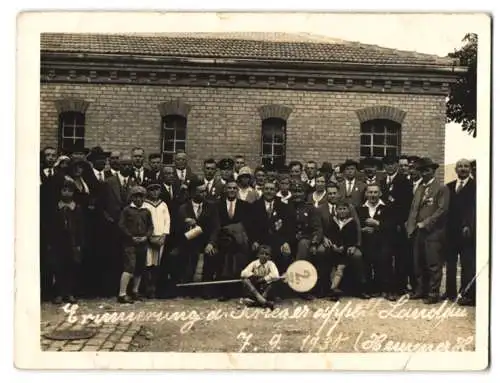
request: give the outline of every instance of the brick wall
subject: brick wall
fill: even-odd
[[[199,171],[203,159],[212,156],[217,159],[242,153],[253,167],[259,161],[261,120],[258,109],[264,104],[282,104],[293,109],[287,121],[287,162],[294,159],[339,162],[347,158],[359,158],[359,137],[360,123],[356,111],[363,108],[384,105],[398,108],[406,112],[402,127],[402,153],[429,156],[442,165],[444,158],[445,96],[400,94],[296,91],[264,89],[211,88],[123,85],[45,84],[41,86],[41,145],[57,145],[57,115],[55,101],[64,98],[82,98],[90,103],[86,113],[86,147],[100,145],[106,150],[118,149],[126,152],[136,145],[144,147],[147,153],[160,151],[161,119],[158,104],[180,97],[192,107],[188,115],[187,151],[194,169]],[[438,176],[442,179],[442,168]]]

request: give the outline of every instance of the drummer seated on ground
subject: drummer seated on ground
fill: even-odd
[[[273,302],[269,299],[273,282],[279,280],[279,272],[274,262],[270,260],[271,256],[271,247],[266,245],[260,245],[257,254],[258,259],[251,262],[241,273],[242,280],[244,286],[252,298],[252,305],[258,305],[264,307],[274,308]]]

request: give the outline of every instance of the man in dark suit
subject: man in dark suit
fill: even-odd
[[[445,298],[455,300],[457,296],[457,267],[458,255],[460,254],[461,275],[460,300],[457,302],[462,305],[475,305],[475,283],[472,282],[475,275],[476,251],[475,231],[476,199],[476,182],[471,176],[471,161],[464,159],[457,161],[455,169],[458,179],[447,184],[450,196],[450,200],[448,213],[447,240],[448,247],[446,263],[446,291]]]
[[[317,174],[318,168],[317,163],[314,161],[308,161],[305,166],[305,174],[304,181],[307,186],[306,194],[308,195],[314,191],[315,191],[315,178]]]
[[[152,182],[156,183],[160,181],[162,163],[161,162],[161,154],[159,153],[153,153],[148,156],[149,168],[145,172],[148,184]]]
[[[109,177],[116,175],[119,171],[121,166],[121,152],[119,151],[114,150],[113,152],[112,150],[108,159],[109,164],[109,168],[106,172],[106,176]]]
[[[408,158],[409,162],[408,171],[408,179],[411,185],[412,189],[412,193],[414,196],[416,192],[422,181],[422,178],[417,166],[418,161],[420,161],[420,157],[416,156],[409,156]]]
[[[188,159],[187,154],[183,151],[178,150],[175,154],[174,159],[175,175],[177,179],[179,185],[179,189],[178,198],[181,204],[186,203],[189,198],[189,186],[191,182],[198,179],[198,178],[192,171],[188,164]]]
[[[398,158],[391,156],[387,156],[383,158],[383,164],[386,176],[381,182],[382,199],[386,206],[386,240],[387,249],[391,257],[394,261],[394,274],[395,280],[394,286],[396,294],[404,295],[409,291],[408,287],[411,280],[414,280],[413,275],[413,264],[408,237],[406,232],[405,225],[408,218],[411,202],[413,197],[411,185],[405,175],[400,173],[398,167]]]
[[[142,186],[147,184],[147,180],[148,176],[146,168],[144,166],[144,155],[145,153],[143,148],[137,147],[133,148],[131,152],[133,164],[133,172],[132,176],[135,180],[136,184]]]
[[[285,272],[291,261],[291,246],[294,236],[294,217],[293,212],[290,206],[283,203],[275,197],[277,191],[275,183],[266,181],[263,186],[263,194],[262,198],[252,204],[252,226],[250,235],[252,244],[252,250],[256,251],[259,245],[265,244],[271,246],[272,250],[272,259],[281,273]]]
[[[203,181],[207,189],[207,201],[212,203],[217,201],[221,199],[224,192],[224,184],[221,178],[216,177],[217,167],[217,162],[212,158],[204,160],[203,169],[204,177]]]
[[[318,281],[315,289],[318,297],[324,297],[331,293],[330,289],[332,281],[332,276],[331,274],[333,266],[332,251],[332,243],[328,236],[334,224],[334,219],[336,215],[336,204],[342,198],[337,184],[331,183],[326,187],[327,193],[328,203],[320,205],[317,209],[312,221],[313,231],[310,250],[313,262],[318,272]],[[354,257],[351,262],[357,277],[356,284],[356,288],[361,298],[367,298],[371,297],[366,293],[366,281],[361,257]],[[357,238],[360,240],[356,244],[357,249],[361,247],[361,230],[358,215],[354,206],[350,204],[350,215],[356,223],[358,233]]]
[[[383,178],[378,172],[381,166],[380,161],[372,157],[368,157],[361,161],[361,165],[363,169],[363,175],[362,180],[366,185],[381,184]]]
[[[366,194],[367,200],[362,206],[358,208],[358,213],[361,226],[362,236],[362,251],[367,273],[367,280],[372,296],[381,296],[385,299],[394,301],[395,297],[393,293],[394,287],[394,274],[392,257],[393,255],[392,238],[395,234],[393,220],[393,213],[390,206],[385,203],[381,198],[382,193],[379,185],[375,183],[367,186]]]
[[[107,222],[105,231],[106,235],[102,244],[105,248],[106,256],[102,260],[102,271],[107,277],[103,282],[103,289],[106,296],[116,295],[116,286],[118,285],[122,270],[122,262],[120,261],[122,253],[121,245],[121,236],[118,224],[122,210],[128,203],[128,196],[130,188],[136,185],[135,181],[131,176],[133,172],[132,160],[129,156],[125,156],[120,160],[119,171],[106,180],[106,186],[104,194],[104,215]]]
[[[449,205],[449,188],[444,185],[440,185],[435,178],[435,173],[439,165],[435,163],[429,158],[422,158],[417,166],[421,173],[423,179],[413,199],[407,224],[407,232],[409,237],[413,239],[416,280],[417,281],[415,291],[410,295],[410,299],[417,299],[426,298],[423,303],[432,304],[439,302],[439,290],[442,278],[442,269],[445,256],[445,244],[447,224],[447,216]]]
[[[357,208],[365,201],[365,194],[366,184],[361,181],[356,179],[356,175],[358,168],[358,163],[355,161],[347,159],[342,165],[341,168],[341,172],[343,173],[344,179],[340,184],[340,194],[342,198]]]
[[[251,205],[247,202],[237,198],[238,192],[238,186],[236,180],[229,180],[224,186],[223,198],[216,202],[220,221],[220,230],[218,238],[218,253],[216,256],[216,267],[215,274],[218,279],[238,279],[243,268],[249,263],[249,242],[248,235],[251,222]],[[226,286],[220,289],[220,300],[225,300],[237,296],[240,291],[235,288],[228,289]]]
[[[193,281],[200,256],[203,255],[203,280],[213,280],[214,263],[212,259],[216,254],[216,248],[217,240],[220,228],[220,221],[217,206],[206,202],[206,187],[201,180],[196,179],[190,183],[189,189],[190,199],[180,207],[177,219],[178,233],[183,233],[183,237],[181,243],[179,244],[181,256],[185,263],[182,267],[184,271],[182,279],[187,282]]]

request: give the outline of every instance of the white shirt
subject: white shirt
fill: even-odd
[[[177,169],[176,168],[176,172],[178,177],[181,181],[184,181],[186,177],[186,169],[181,169],[183,170]]]
[[[312,179],[307,179],[307,181],[306,181],[310,186],[314,188],[315,186],[315,180],[314,178]]]
[[[435,178],[432,178],[432,179],[427,182],[427,183],[422,186],[427,187],[429,186],[434,182]]]
[[[47,177],[55,174],[55,172],[53,168],[46,168],[42,171],[44,171],[44,173]],[[50,174],[51,173],[53,174]]]
[[[375,215],[377,208],[382,205],[383,206],[385,206],[385,204],[380,198],[376,204],[377,205],[372,205],[367,201],[365,202],[363,206],[368,207],[369,214],[370,218],[373,218]]]
[[[415,192],[419,186],[422,181],[422,178],[420,178],[416,181],[413,181],[413,193],[415,193]]]
[[[204,182],[207,189],[207,192],[210,192],[213,186],[214,180],[215,179],[209,180],[208,181],[205,177]]]
[[[366,180],[366,184],[369,185],[375,184],[377,182],[376,177],[375,175],[374,177],[370,178],[367,177]]]
[[[336,222],[339,227],[340,230],[351,221],[352,221],[352,217],[346,218],[348,219],[341,220],[336,217],[334,217],[334,221]]]
[[[471,177],[470,176],[462,180],[461,179],[457,179],[455,191],[459,191],[458,190],[460,183],[463,183],[461,184],[462,188],[466,186],[468,182]]]
[[[395,176],[396,178],[397,173],[397,172],[392,175],[387,175],[386,183],[389,184],[391,184],[394,180]]]
[[[97,179],[101,181],[104,181],[106,178],[104,172],[104,170],[100,171],[97,170],[93,168],[94,173]]]
[[[350,180],[345,179],[346,187],[346,191],[347,193],[351,193],[353,191],[354,187],[355,181],[354,179]]]
[[[139,171],[139,175],[138,179],[142,182],[143,180],[144,182],[144,168],[142,167],[138,169],[136,168],[134,168],[134,177],[136,177],[137,179],[137,174]]]
[[[336,211],[335,206],[330,203],[328,203],[329,211],[330,215],[331,215],[334,214],[332,215],[336,214]]]
[[[118,178],[121,186],[125,186],[127,184],[129,177],[125,177],[119,172],[117,172]]]
[[[234,216],[236,205],[236,199],[235,199],[232,201],[226,199],[226,203],[228,215],[228,216],[232,217],[230,216],[231,208],[231,203],[233,206],[233,214]]]
[[[195,214],[196,217],[197,214],[199,208],[199,214],[201,214],[202,207],[202,203],[198,204],[194,202],[192,202],[193,209]],[[198,216],[195,218],[199,218],[199,216]]]
[[[319,201],[321,201],[324,197],[326,195],[326,191],[323,191],[318,197],[317,192],[313,192],[312,194],[312,198],[314,206],[314,207],[318,207],[319,205]]]
[[[115,169],[110,168],[110,171],[112,175],[115,175],[119,173],[119,171],[117,170],[113,170]]]
[[[290,191],[287,196],[282,196],[284,195],[280,192],[282,191],[278,191],[278,193],[276,195],[283,203],[288,204],[288,200],[292,197],[292,193]]]
[[[244,189],[243,188],[239,188],[238,193],[238,198],[242,200],[246,200],[247,197],[250,190],[252,190],[252,188],[250,187],[248,187]]]
[[[265,204],[266,212],[274,210],[273,209],[273,202],[271,201],[272,202],[265,201]]]
[[[277,268],[274,262],[270,260],[263,264],[258,259],[253,261],[249,264],[242,270],[241,275],[242,278],[248,278],[255,275],[255,276],[262,277],[268,282],[279,278],[279,273]]]
[[[169,211],[167,205],[163,201],[159,201],[158,205],[153,203],[153,202],[146,200],[143,205],[146,209],[150,211],[152,219],[153,225],[153,235],[157,236],[169,234],[170,232],[170,216]]]

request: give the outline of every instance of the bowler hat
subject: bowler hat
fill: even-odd
[[[87,155],[87,159],[90,161],[94,161],[99,159],[103,159],[107,158],[110,154],[110,152],[106,152],[99,146],[97,146],[90,149],[90,153]]]
[[[355,166],[357,170],[359,165],[359,163],[351,159],[347,159],[344,163],[340,165],[340,169],[342,173],[344,171],[346,167],[351,166]]]
[[[388,155],[384,157],[383,156],[382,163],[385,164],[397,164],[399,162],[397,157],[396,156]]]
[[[437,169],[439,166],[439,164],[435,163],[432,159],[428,157],[423,157],[425,158],[421,158],[416,164],[417,169],[424,169],[428,168]]]
[[[361,164],[363,168],[368,167],[375,167],[379,168],[380,166],[380,160],[377,159],[373,157],[368,157],[364,159],[363,159],[361,163]]]

